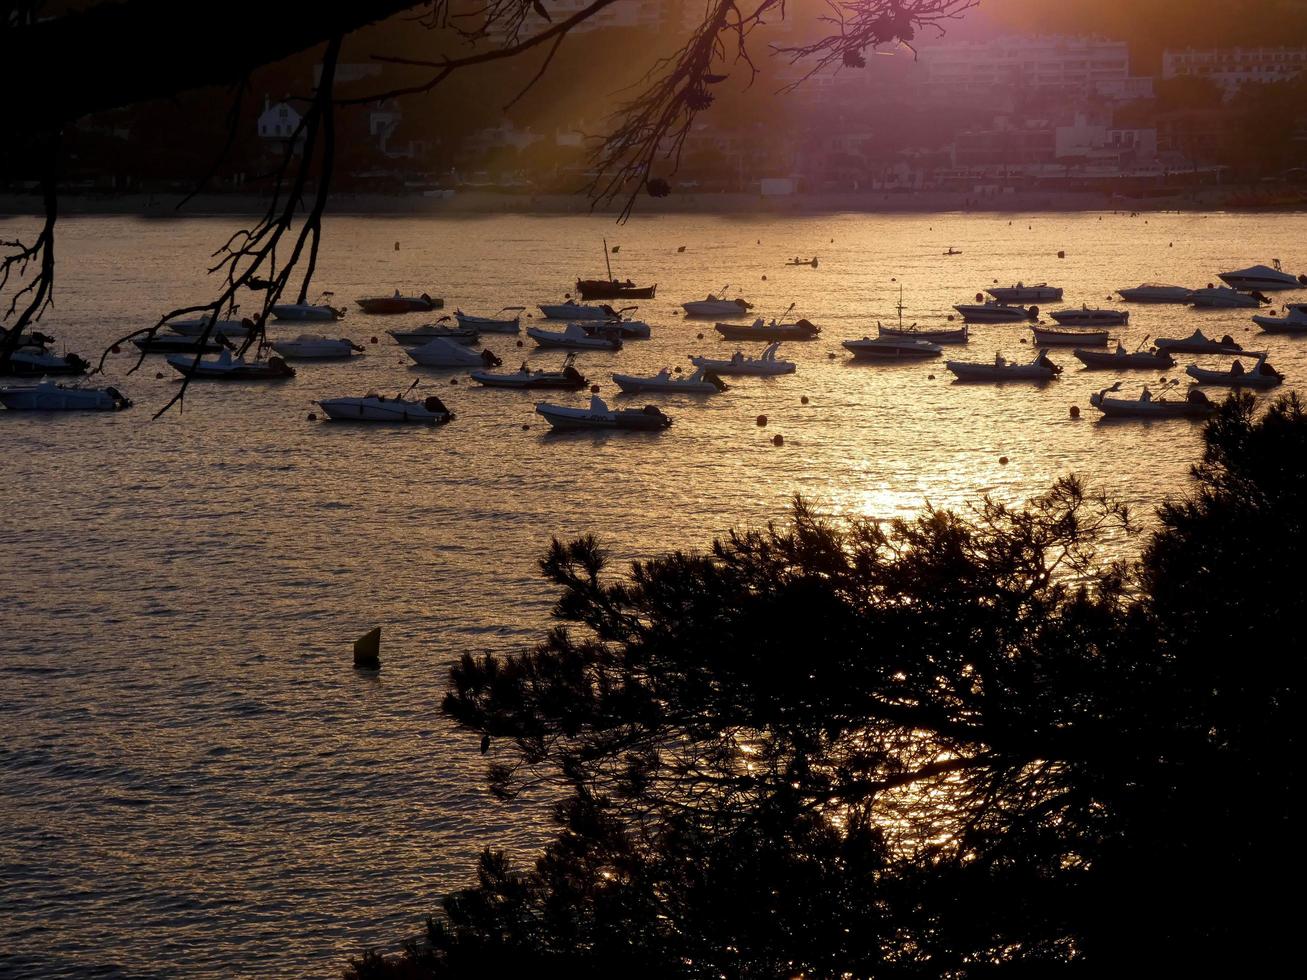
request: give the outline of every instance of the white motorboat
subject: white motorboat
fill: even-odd
[[[453,415],[439,398],[433,395],[421,400],[405,398],[408,392],[390,398],[373,392],[363,397],[343,397],[323,400],[316,402],[331,420],[358,422],[441,424],[451,421]]]
[[[1023,303],[1057,301],[1063,298],[1063,288],[1051,286],[1045,283],[1029,286],[1019,282],[1013,286],[1007,287],[993,287],[985,291],[996,300],[1005,303]]]
[[[875,339],[867,338],[843,341],[841,345],[852,354],[856,360],[892,361],[917,360],[936,358],[944,352],[940,345],[921,339],[882,336]]]
[[[1120,390],[1120,381],[1111,387],[1103,389],[1090,396],[1090,404],[1108,418],[1204,418],[1214,413],[1219,407],[1199,390],[1191,388],[1184,399],[1174,400],[1153,396],[1146,385],[1139,398],[1111,398],[1109,394]],[[1162,390],[1169,390],[1173,385]]]
[[[1188,302],[1195,307],[1213,309],[1246,308],[1257,308],[1267,302],[1262,295],[1245,293],[1226,286],[1220,287],[1209,286],[1192,292]]]
[[[767,323],[758,317],[752,324],[746,326],[719,322],[714,325],[715,330],[725,339],[739,341],[804,341],[817,339],[820,334],[820,328],[806,319],[801,319],[793,323],[781,323],[774,319]]]
[[[1250,319],[1266,333],[1294,334],[1307,333],[1307,304],[1287,304],[1286,309],[1286,315],[1282,317],[1273,314],[1261,315],[1255,315]]]
[[[945,366],[961,381],[980,381],[999,382],[1012,380],[1031,381],[1048,381],[1060,374],[1063,369],[1049,360],[1047,350],[1040,348],[1034,359],[1028,363],[1010,362],[998,353],[992,363],[948,361]]]
[[[129,408],[133,403],[114,387],[92,388],[62,385],[44,379],[36,385],[0,386],[0,402],[8,411],[115,411]]]
[[[1245,292],[1262,292],[1301,289],[1307,286],[1307,275],[1293,276],[1283,270],[1279,259],[1273,259],[1273,266],[1257,265],[1244,269],[1219,274],[1219,278],[1232,288]]]
[[[144,353],[216,353],[231,343],[224,336],[211,336],[203,339],[199,336],[189,336],[173,334],[155,334],[157,335],[134,338],[131,343]]]
[[[592,395],[589,408],[581,409],[538,402],[534,410],[546,419],[555,430],[606,429],[657,431],[669,427],[673,421],[655,406],[646,406],[641,409],[611,410],[598,395]]]
[[[215,337],[223,336],[238,339],[246,338],[253,327],[252,321],[241,319],[218,319],[213,325],[210,336]],[[188,337],[197,337],[203,335],[209,328],[210,321],[208,316],[181,320],[169,321],[166,325],[173,333]]]
[[[1037,346],[1075,346],[1080,345],[1088,347],[1104,346],[1108,343],[1109,335],[1107,330],[1064,330],[1035,326],[1031,326],[1034,342]]]
[[[470,372],[470,377],[483,386],[516,389],[547,389],[580,390],[587,386],[589,382],[574,366],[575,354],[569,354],[560,370],[550,371],[541,370],[531,371],[525,361],[517,372],[509,373],[488,372],[479,370]]]
[[[597,336],[591,333],[580,323],[569,323],[563,331],[551,331],[536,327],[528,327],[526,332],[540,347],[555,349],[616,351],[621,349],[623,343],[619,337]]]
[[[403,296],[397,288],[393,295],[358,299],[355,301],[364,313],[374,315],[395,315],[416,312],[423,312],[443,308],[444,302],[442,298],[433,298],[424,292],[418,296]]]
[[[538,306],[545,318],[572,321],[589,321],[616,320],[621,318],[620,313],[609,304],[589,305],[568,301],[560,304],[542,304]]]
[[[1227,334],[1218,341],[1207,337],[1197,328],[1192,335],[1184,338],[1158,338],[1155,342],[1156,348],[1171,353],[1212,353],[1239,354],[1244,349]]]
[[[301,334],[296,339],[273,342],[271,346],[279,354],[288,359],[346,359],[364,351],[363,347],[356,345],[347,338],[331,339],[316,334]]]
[[[1227,370],[1214,370],[1201,368],[1196,365],[1189,365],[1186,369],[1186,374],[1193,378],[1199,384],[1217,386],[1267,388],[1277,386],[1283,382],[1284,377],[1267,362],[1267,352],[1249,353],[1241,356],[1256,356],[1256,362],[1252,369],[1245,369],[1240,361],[1236,359]]]
[[[1135,287],[1118,289],[1117,293],[1124,301],[1138,303],[1165,304],[1187,304],[1193,291],[1188,288],[1174,285],[1153,283],[1145,283]]]
[[[725,391],[727,387],[716,374],[706,368],[700,368],[688,376],[677,376],[670,369],[664,368],[656,375],[649,377],[613,374],[612,379],[624,393],[633,394],[651,392],[670,393],[711,394]]]
[[[1039,314],[1038,307],[1033,306],[1028,309],[1018,305],[990,300],[982,303],[970,304],[958,304],[953,307],[967,323],[1011,323],[1037,319]]]
[[[0,360],[0,376],[5,374],[30,377],[80,375],[85,373],[91,365],[88,361],[72,353],[60,355],[48,349],[40,342],[19,347],[11,353],[7,362]]]
[[[757,358],[751,358],[738,351],[729,359],[713,359],[700,356],[692,356],[689,361],[697,367],[711,371],[719,375],[742,376],[773,376],[794,373],[797,366],[792,362],[778,359],[777,354],[781,342],[774,342],[765,348]]]
[[[1129,323],[1129,311],[1083,307],[1079,309],[1066,309],[1049,312],[1049,317],[1062,326],[1097,327],[1124,326]]]
[[[271,312],[277,320],[296,321],[334,321],[342,319],[346,312],[343,308],[339,308],[323,303],[316,304],[292,303],[290,304],[276,304],[271,307]]]
[[[499,313],[514,312],[518,314],[510,319],[496,317],[485,317],[466,314],[460,310],[456,310],[454,315],[460,327],[479,332],[516,334],[520,332],[521,312],[526,308],[518,306],[502,308]]]
[[[475,352],[462,345],[437,336],[425,344],[405,350],[408,356],[418,364],[431,367],[475,367],[498,366],[503,362],[489,350]]]
[[[587,333],[592,336],[626,339],[649,339],[651,335],[651,328],[649,324],[643,321],[623,319],[598,322],[586,321],[582,324]]]
[[[924,329],[914,326],[906,328],[895,328],[885,327],[878,322],[878,336],[884,338],[921,340],[937,344],[966,344],[969,339],[969,327],[965,324],[958,328]]]
[[[168,364],[181,374],[196,379],[234,380],[273,379],[294,377],[296,371],[280,357],[274,356],[264,361],[246,361],[244,357],[233,356],[231,350],[225,349],[215,358],[198,357],[191,355],[169,355],[166,359]]]
[[[740,298],[732,300],[722,299],[710,293],[705,300],[693,301],[683,303],[682,307],[688,317],[724,317],[729,318],[746,316],[753,308],[751,304]],[[722,289],[724,293],[729,286]]]
[[[438,337],[467,346],[473,346],[479,342],[479,334],[476,329],[461,327],[448,327],[437,324],[426,324],[410,330],[388,330],[387,333],[401,346],[420,346]]]
[[[1138,350],[1130,353],[1118,342],[1116,349],[1110,352],[1075,349],[1072,354],[1090,369],[1138,369],[1163,370],[1174,366],[1175,360],[1168,352],[1154,347],[1147,351]]]

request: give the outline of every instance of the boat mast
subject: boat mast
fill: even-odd
[[[614,282],[613,275],[611,271],[611,266],[609,258],[609,251],[605,237],[603,240],[603,249],[608,277],[609,282]]]

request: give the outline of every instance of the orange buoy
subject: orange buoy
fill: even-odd
[[[1080,410],[1078,406],[1072,405],[1070,408],[1070,417],[1077,420],[1080,416]]]
[[[783,446],[784,442],[783,436],[777,433],[772,440],[773,445],[778,447]]]
[[[999,459],[999,465],[1007,465],[1009,461],[1007,456],[1001,456]]]
[[[759,427],[764,427],[768,424],[768,420],[766,415],[759,414],[756,419],[756,425]]]
[[[805,395],[801,397],[801,404],[805,405],[809,404],[809,397]]]
[[[598,394],[600,390],[600,386],[597,384],[592,384],[590,389],[593,394]]]

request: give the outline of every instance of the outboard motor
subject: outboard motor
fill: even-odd
[[[423,404],[426,409],[434,413],[443,413],[448,414],[448,410],[444,403],[436,395],[431,395],[424,400]]]
[[[1027,312],[1028,318],[1032,321],[1036,321],[1040,314],[1040,307],[1032,305]]]
[[[488,366],[499,366],[502,364],[502,360],[489,350],[482,350],[481,357],[484,363]]]

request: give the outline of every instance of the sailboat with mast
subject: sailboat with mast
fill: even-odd
[[[655,296],[657,285],[645,287],[639,286],[629,279],[621,281],[615,279],[612,272],[607,243],[604,238],[603,249],[608,278],[604,280],[591,280],[577,279],[576,289],[582,300],[613,299],[651,299]]]

